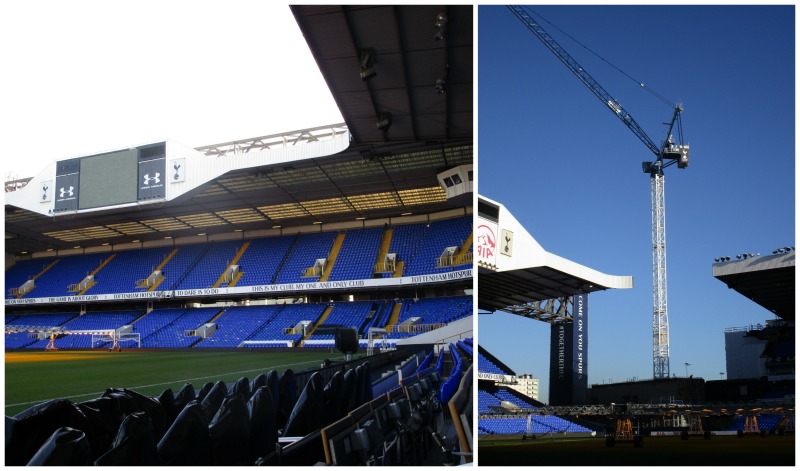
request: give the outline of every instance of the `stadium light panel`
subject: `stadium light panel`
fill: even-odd
[[[260,222],[265,220],[265,217],[257,211],[251,208],[242,208],[244,209],[239,209],[223,211],[217,211],[215,214],[230,223],[239,224],[239,223]]]
[[[258,207],[257,209],[270,219],[275,220],[309,216],[309,213],[301,206],[297,203],[286,203],[282,204]]]
[[[446,195],[443,189],[439,186],[431,187],[409,190],[403,190],[397,191],[404,206],[410,206],[435,203],[440,203],[446,201]]]
[[[174,218],[159,218],[155,219],[147,220],[142,220],[141,223],[157,231],[166,231],[177,230],[190,229],[190,226]]]

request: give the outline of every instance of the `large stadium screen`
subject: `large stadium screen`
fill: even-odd
[[[137,162],[138,152],[136,148],[126,150],[107,153],[82,158],[80,164],[80,173],[79,210],[137,202],[137,188],[138,174]]]
[[[99,208],[165,198],[165,178],[166,142],[58,162],[57,166],[55,214],[63,214],[69,212]]]

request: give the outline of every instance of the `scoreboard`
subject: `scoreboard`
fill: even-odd
[[[54,215],[102,207],[141,202],[145,200],[164,199],[166,195],[166,143],[162,142],[128,149],[61,161],[57,162],[54,198]]]

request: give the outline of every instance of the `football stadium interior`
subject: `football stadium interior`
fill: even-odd
[[[7,355],[21,352],[55,356],[68,351],[99,351],[108,356],[135,351],[154,356],[166,351],[188,351],[200,357],[211,352],[247,352],[267,358],[275,352],[314,351],[329,355],[318,368],[271,368],[228,382],[210,378],[152,395],[110,383],[100,396],[81,401],[58,396],[6,417],[6,465],[436,465],[472,463],[473,175],[473,29],[472,6],[411,6],[292,6],[292,11],[344,119],[342,123],[190,149],[170,141],[121,148],[97,155],[59,158],[36,176],[6,183],[5,347]],[[6,375],[7,391],[16,379]]]
[[[679,437],[683,440],[732,437],[794,435],[794,249],[790,247],[777,250],[771,255],[739,257],[739,261],[719,260],[713,266],[713,276],[752,301],[776,316],[763,324],[725,330],[728,379],[710,380],[689,376],[589,385],[584,364],[588,364],[588,296],[590,292],[631,287],[630,277],[611,277],[547,253],[501,204],[479,195],[476,243],[479,283],[478,312],[487,316],[498,310],[551,324],[549,387],[548,405],[511,388],[518,383],[518,374],[479,344],[478,349],[478,436],[488,451],[479,450],[481,465],[521,464],[533,453],[546,464],[574,465],[586,462],[584,452],[595,458],[593,464],[617,464],[614,457],[585,445],[577,445],[574,456],[553,451],[552,459],[545,457],[543,448],[511,450],[507,445],[517,440],[557,441],[599,438],[608,449],[626,443],[640,449],[648,437]],[[730,453],[739,445],[728,442],[718,450],[710,448],[696,452],[714,463],[740,463],[741,456]],[[770,463],[792,464],[790,442],[780,439],[781,452],[770,454]],[[761,462],[751,445],[743,445],[747,461]],[[652,464],[650,455],[631,459],[630,464]],[[657,445],[680,451],[680,446],[666,438]],[[492,450],[499,440],[507,443]]]

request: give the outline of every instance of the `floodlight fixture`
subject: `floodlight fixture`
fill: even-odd
[[[376,72],[373,66],[373,60],[374,54],[371,49],[362,49],[359,54],[360,54],[360,77],[362,81],[366,81],[376,76]]]
[[[387,113],[382,113],[379,117],[376,125],[378,129],[382,131],[387,132],[391,125],[391,115]]]
[[[446,31],[448,20],[446,13],[440,12],[436,17],[434,26],[436,31],[434,37],[435,40],[438,41],[444,39]]]

